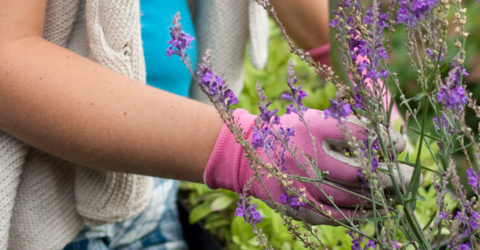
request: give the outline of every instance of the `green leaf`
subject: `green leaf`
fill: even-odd
[[[211,205],[211,211],[218,211],[223,210],[232,204],[233,200],[228,196],[220,196],[213,201]]]
[[[211,211],[209,203],[203,203],[196,206],[194,207],[190,213],[189,217],[189,221],[192,225],[193,224],[207,216]]]
[[[215,229],[223,226],[227,226],[230,225],[230,221],[226,219],[221,219],[223,220],[218,220],[211,223],[205,224],[204,228],[208,230]]]

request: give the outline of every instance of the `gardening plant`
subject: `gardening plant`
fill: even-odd
[[[234,116],[232,107],[239,101],[218,72],[213,72],[209,59],[211,51],[206,52],[201,63],[194,70],[188,57],[187,50],[193,38],[181,30],[179,13],[174,18],[167,56],[177,55],[188,68],[197,84],[209,98],[238,142],[242,146],[255,176],[247,182],[237,202],[236,216],[243,217],[257,237],[259,243],[267,249],[273,249],[259,224],[264,219],[248,195],[253,182],[259,182],[270,199],[266,202],[282,219],[286,231],[306,248],[315,249],[325,248],[312,221],[304,220],[297,224],[293,219],[309,218],[301,215],[312,211],[323,216],[331,224],[347,228],[352,241],[352,249],[474,249],[480,248],[478,233],[480,229],[478,166],[480,147],[478,135],[465,122],[466,109],[472,109],[480,119],[480,109],[471,93],[467,91],[463,81],[468,74],[464,66],[466,57],[465,44],[469,34],[465,27],[467,19],[461,0],[400,0],[364,2],[360,0],[339,0],[330,26],[339,31],[335,37],[342,52],[343,71],[335,72],[331,66],[318,64],[311,56],[295,46],[285,31],[271,3],[267,0],[254,0],[268,11],[281,29],[292,54],[297,56],[327,81],[333,83],[338,90],[328,109],[321,113],[322,119],[334,120],[346,139],[334,149],[358,165],[358,178],[362,183],[360,191],[346,188],[329,180],[329,171],[322,171],[316,152],[309,156],[294,144],[295,129],[281,124],[277,109],[270,109],[270,103],[258,84],[259,114],[255,122],[252,138],[246,138],[242,128]],[[417,84],[421,92],[408,100],[402,91],[397,73],[390,70],[391,38],[399,26],[403,26],[405,34],[409,66],[416,72]],[[303,102],[307,94],[297,82],[293,62],[288,64],[286,84],[290,90],[280,97],[291,103],[286,109],[286,115],[295,116],[308,133],[316,150],[314,130],[306,117],[308,109]],[[353,215],[344,213],[325,190],[331,188],[353,195],[362,201]],[[409,130],[418,134],[418,141],[406,156],[401,158],[397,150],[398,132],[405,135]],[[296,186],[296,182],[309,183],[323,193],[335,210],[326,209],[303,189]],[[298,173],[285,168],[274,159],[279,152],[297,156]],[[427,221],[420,219],[415,212],[422,202],[436,202],[436,210]],[[458,157],[452,156],[457,153],[463,153],[462,162],[468,163],[467,179],[469,187],[463,186],[457,172]],[[393,131],[392,115],[397,105],[407,109],[400,131]],[[433,189],[427,200],[421,195],[422,173],[426,176],[433,176]],[[276,180],[285,192],[279,197],[272,196],[264,183],[270,179]],[[352,121],[364,128],[364,138],[356,138],[347,124]],[[454,50],[447,43],[447,32],[455,33]],[[421,166],[424,154],[434,162],[434,167]],[[466,188],[473,189],[474,196],[468,199]],[[412,166],[412,171],[403,171],[402,164]],[[432,125],[436,133],[428,133],[426,127]],[[434,113],[435,119],[427,119],[428,113]],[[385,175],[391,184],[385,187]],[[455,210],[449,202],[456,201]],[[401,101],[395,105],[395,96]],[[260,157],[261,152],[270,160]]]

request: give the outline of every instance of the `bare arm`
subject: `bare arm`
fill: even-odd
[[[282,22],[287,32],[300,47],[306,50],[312,49],[328,43],[329,41],[329,29],[328,25],[329,21],[328,8],[328,0],[270,0],[277,12],[279,18]]]
[[[145,85],[128,78],[43,39],[42,34],[46,0],[0,0],[0,129],[42,150],[75,163],[99,169],[148,175],[192,181],[203,182],[203,173],[221,127],[222,122],[215,109],[207,105],[174,95]]]

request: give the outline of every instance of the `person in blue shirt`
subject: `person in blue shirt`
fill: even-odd
[[[2,91],[1,129],[33,146],[67,160],[102,170],[158,176],[191,181],[202,182],[205,165],[222,125],[215,110],[186,99],[161,91],[156,91],[65,49],[43,40],[42,35],[46,1],[20,1],[0,0],[1,21],[0,32],[1,75],[0,79]],[[183,240],[175,203],[178,182],[168,179],[156,178],[153,197],[148,207],[138,216],[118,222],[94,227],[85,227],[65,249],[186,249],[187,245]],[[170,23],[175,12],[182,12],[183,30],[194,36],[194,29],[186,0],[141,0],[142,20],[142,34],[148,85],[168,91],[179,96],[188,96],[191,78],[189,73],[177,58],[165,57]],[[284,24],[298,44],[307,50],[328,41],[326,33],[320,34],[317,24],[326,26],[327,22],[316,21],[315,11],[328,10],[324,7],[320,8],[311,6],[325,1],[291,1],[279,0],[274,2],[282,20],[290,20]],[[84,125],[89,122],[99,120],[110,127],[119,125],[122,132],[150,130],[140,136],[152,135],[159,131],[174,130],[178,133],[187,131],[199,138],[177,136],[175,145],[167,144],[170,137],[160,136],[159,142],[143,141],[133,136],[134,140],[142,142],[137,144],[125,136],[120,142],[124,144],[130,143],[131,147],[116,147],[118,141],[106,136],[99,140],[91,139],[97,135],[103,136],[108,133],[100,126],[99,133],[81,134],[77,131],[72,131],[72,123]],[[78,107],[76,102],[74,113],[64,101],[78,100],[87,97],[98,100],[93,108]],[[183,120],[168,120],[181,112],[186,112],[190,118],[201,109],[204,117],[198,116],[184,124],[187,128],[176,125]],[[88,147],[96,142],[107,144],[100,153],[101,159]],[[189,150],[193,151],[191,155],[178,165],[175,156]],[[161,103],[157,113],[138,112],[138,107],[151,110],[154,103]],[[128,117],[120,121],[111,111],[119,106],[123,109],[120,115]],[[196,64],[195,42],[192,42],[191,63]],[[135,147],[142,143],[152,145],[151,151],[143,147],[135,152]],[[160,130],[151,129],[153,123],[165,127]],[[48,91],[32,88],[32,83],[39,87],[45,87]],[[136,102],[137,106],[125,101],[129,97]],[[51,79],[37,77],[40,72]],[[72,119],[73,114],[86,114],[79,119],[77,115]],[[145,127],[139,126],[142,121],[148,121]],[[161,167],[153,168],[150,160]],[[118,84],[110,89],[112,81]],[[204,148],[191,148],[201,144]],[[141,116],[154,118],[144,120]],[[5,74],[3,69],[12,69]],[[36,115],[49,111],[47,115]],[[36,126],[25,126],[34,122]],[[106,116],[98,119],[98,114]],[[167,107],[165,103],[173,104]]]
[[[158,250],[165,249],[188,249],[187,244],[183,241],[181,225],[178,220],[178,214],[176,204],[176,195],[178,188],[178,181],[167,179],[155,178],[155,189],[151,203],[138,217],[115,223],[94,227],[85,227],[79,234],[76,239],[66,246],[64,250],[91,250],[122,249],[154,249]],[[171,25],[172,17],[178,12],[182,13],[182,30],[195,37],[195,32],[188,4],[186,0],[169,1],[165,0],[140,0],[142,14],[141,19],[143,45],[147,75],[147,84],[151,86],[188,98],[192,78],[188,70],[178,58],[165,56],[165,51],[170,45],[166,43],[170,38],[169,28]],[[328,42],[328,35],[318,35],[318,28],[326,30],[327,17],[321,17],[317,23],[322,25],[306,26],[301,25],[306,22],[313,22],[311,15],[300,15],[308,4],[294,4],[295,8],[278,4],[279,14],[283,19],[292,21],[286,23],[287,31],[295,38],[303,37],[305,39],[296,39],[303,48],[309,49]],[[194,39],[188,52],[193,66],[197,64],[197,47]],[[322,1],[323,11],[327,11],[326,1]],[[309,30],[316,28],[315,32],[305,32]]]

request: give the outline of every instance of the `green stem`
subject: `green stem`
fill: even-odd
[[[419,145],[417,153],[417,157],[413,174],[412,175],[411,182],[408,188],[408,192],[407,197],[412,198],[416,198],[418,188],[420,185],[420,179],[422,167],[421,164],[421,154],[423,146],[425,132],[426,118],[428,111],[428,101],[427,97],[425,97],[424,104],[424,108],[422,121],[422,125]],[[410,205],[412,210],[415,210],[416,202],[414,202]]]

